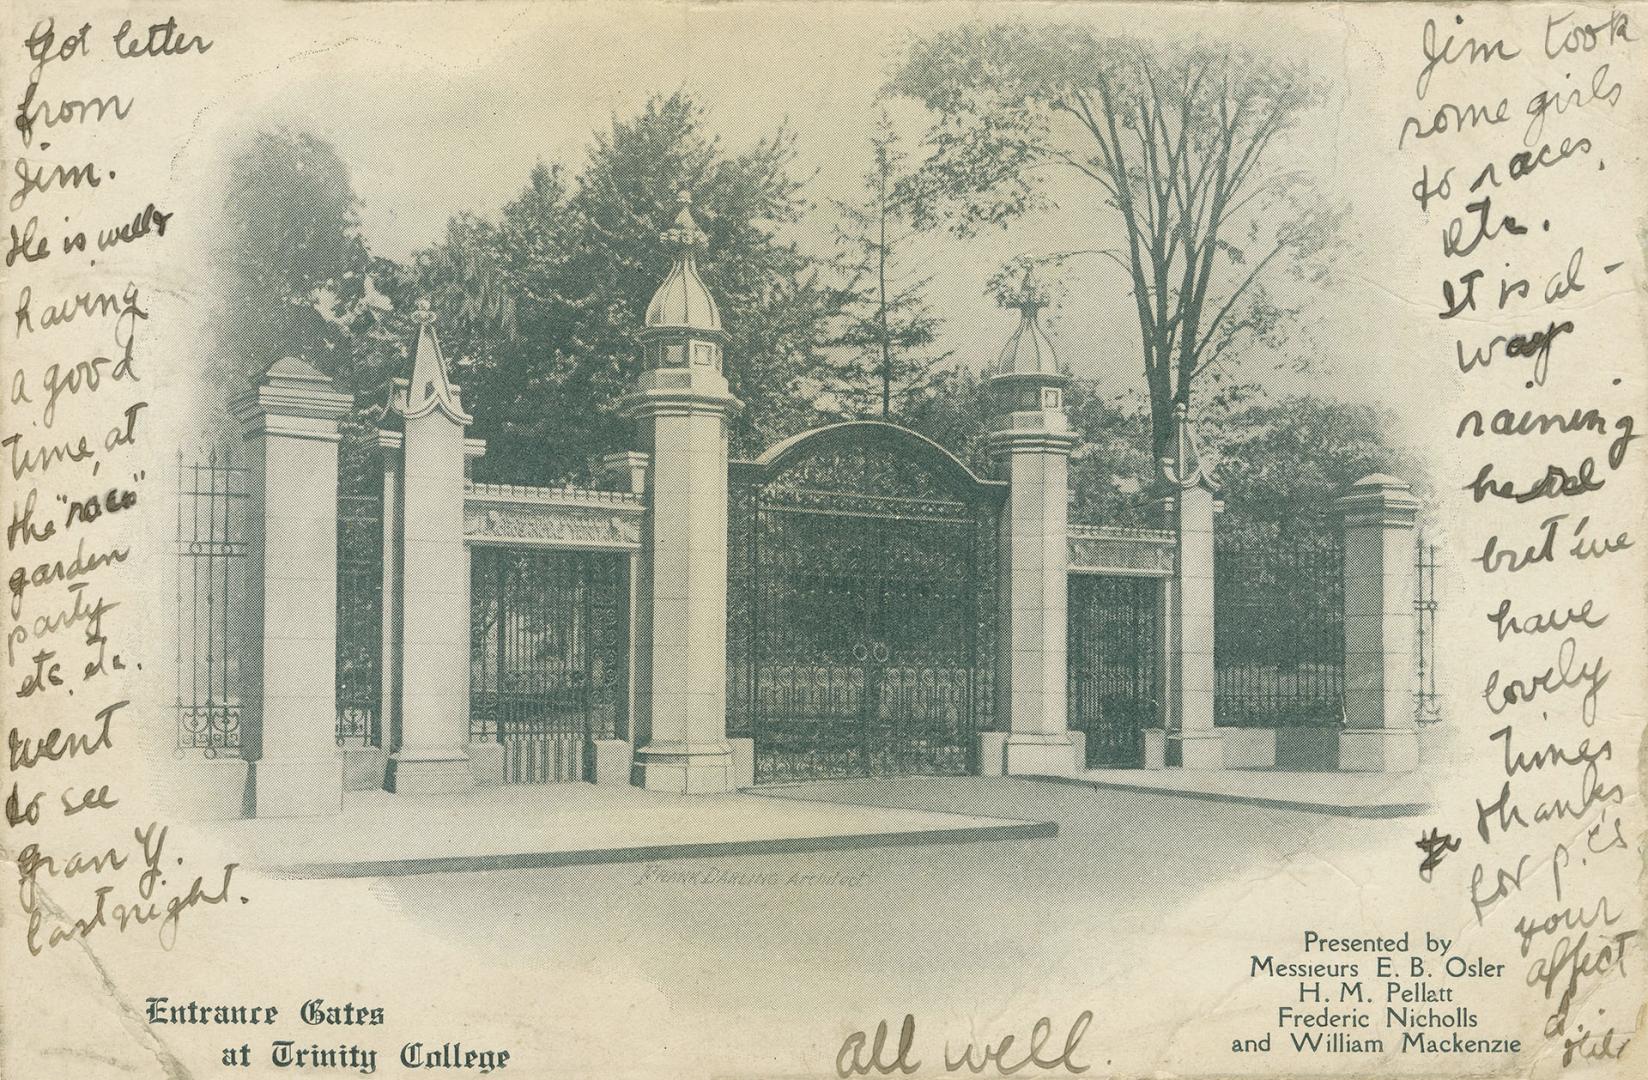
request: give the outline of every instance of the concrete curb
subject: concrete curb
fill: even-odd
[[[1024,776],[1019,779],[1108,790],[1254,806],[1263,808],[1290,810],[1323,815],[1367,819],[1385,819],[1415,816],[1433,808],[1427,803],[1338,804],[1305,800],[1157,787],[1132,783],[1095,780],[1088,778],[1045,776]]]
[[[306,863],[256,867],[262,874],[283,879],[355,878],[498,870],[533,869],[751,855],[788,854],[900,846],[915,846],[999,840],[1053,838],[1058,832],[1057,822],[1017,822],[1006,824],[898,832],[755,839],[734,841],[651,845],[623,848],[420,857],[374,861]]]

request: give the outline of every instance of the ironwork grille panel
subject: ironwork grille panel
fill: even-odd
[[[1151,578],[1081,574],[1069,578],[1068,687],[1071,726],[1086,734],[1086,764],[1090,767],[1140,767],[1143,763],[1142,729],[1162,724],[1158,684],[1158,660],[1162,648],[1159,612],[1160,582]]]
[[[382,666],[383,504],[381,494],[340,496],[338,500],[337,547],[336,694],[336,738],[338,745],[381,746]]]
[[[729,733],[754,740],[757,783],[855,776],[966,773],[972,766],[976,731],[991,722],[996,504],[937,481],[920,458],[868,441],[833,446],[771,476],[750,465],[734,466],[729,521],[728,697]]]
[[[1288,528],[1282,536],[1241,537],[1221,534],[1216,538],[1215,613],[1216,723],[1223,726],[1256,727],[1331,726],[1343,723],[1344,653],[1343,539],[1335,522],[1310,520]]]
[[[241,704],[238,697],[240,624],[246,557],[247,468],[235,465],[228,454],[212,450],[205,460],[186,464],[181,451],[177,457],[175,624],[176,753],[199,750],[207,757],[237,753],[241,745]]]
[[[1439,567],[1438,546],[1421,533],[1416,544],[1415,587],[1415,667],[1416,671],[1415,718],[1419,725],[1435,724],[1441,720],[1441,699],[1437,689],[1436,622],[1438,607],[1437,575]]]
[[[629,580],[626,556],[621,554],[476,545],[472,550],[470,741],[500,743],[504,749],[504,780],[515,784],[585,779],[588,775],[593,739],[618,738],[627,713]]]

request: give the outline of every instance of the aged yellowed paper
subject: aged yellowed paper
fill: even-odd
[[[0,511],[5,523],[5,895],[0,900],[0,1075],[21,1080],[379,1075],[657,1078],[1642,1075],[1644,575],[1648,185],[1640,4],[186,3],[18,0],[0,16],[4,180],[0,280]]]

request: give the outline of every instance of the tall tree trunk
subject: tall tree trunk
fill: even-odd
[[[882,393],[881,414],[883,420],[890,418],[890,405],[892,374],[892,361],[888,312],[887,285],[887,175],[883,169],[879,213],[878,272],[879,320],[880,341],[882,357],[881,370]]]
[[[1172,457],[1176,452],[1174,436],[1174,397],[1165,384],[1165,380],[1159,380],[1153,377],[1151,381],[1151,417],[1152,465],[1165,457]]]

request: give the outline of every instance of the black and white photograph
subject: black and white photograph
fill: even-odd
[[[3,14],[6,187],[0,436],[7,514],[5,858],[18,889],[1,907],[0,1075],[25,1080],[346,1075],[791,1080],[863,1077],[1632,1077],[1643,1006],[1644,470],[1648,116],[1640,5],[1020,2],[133,2],[29,0]]]

